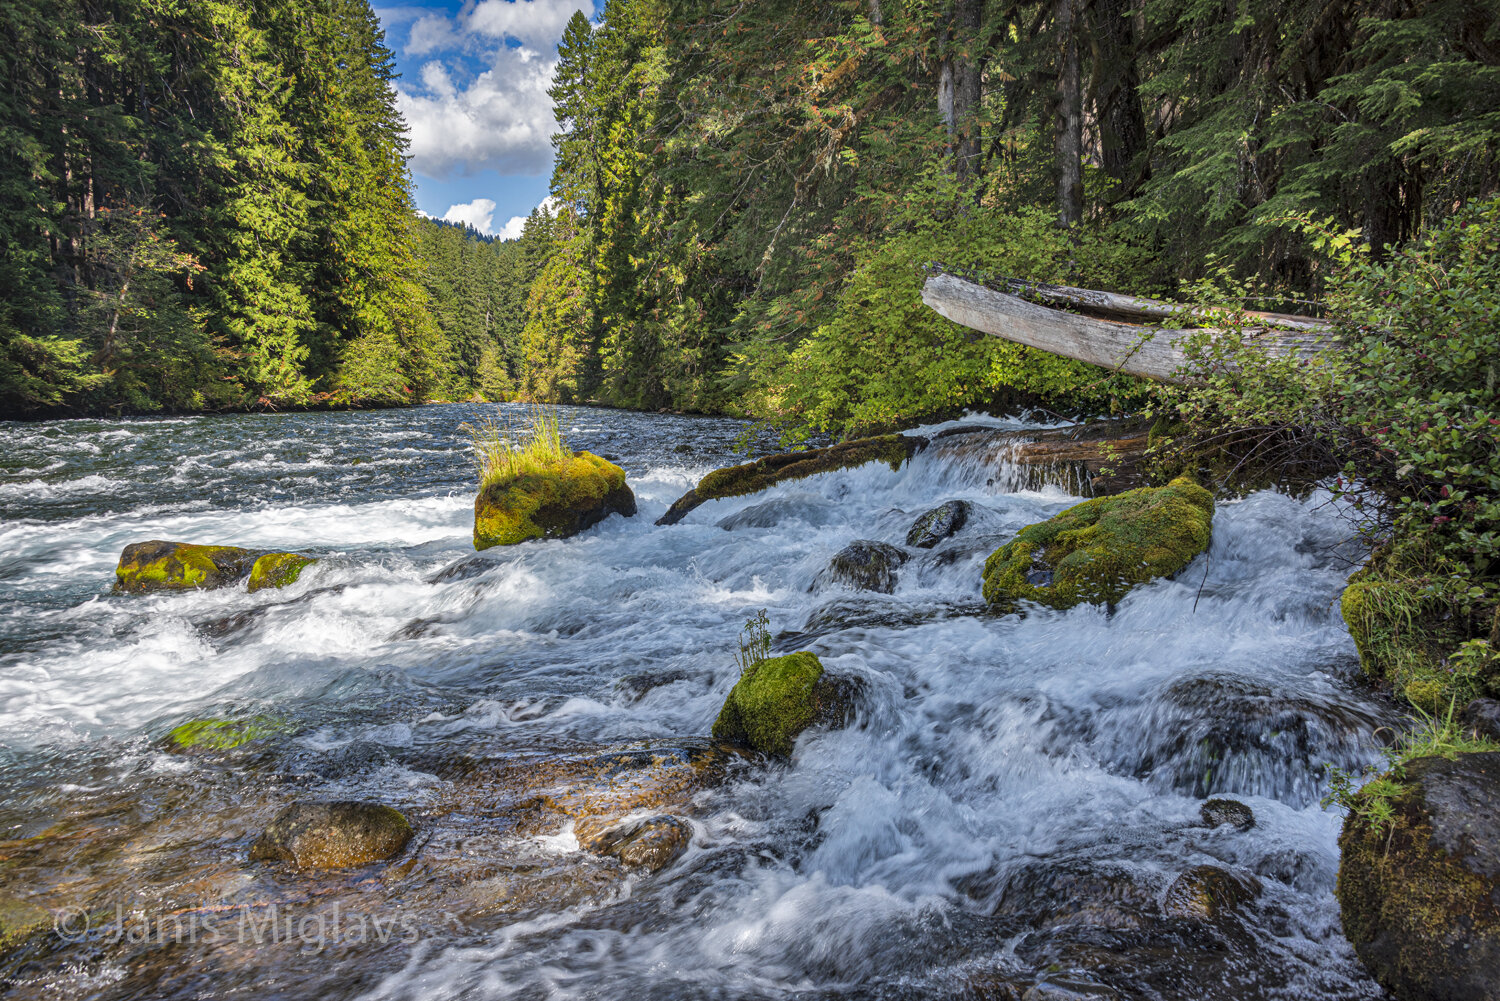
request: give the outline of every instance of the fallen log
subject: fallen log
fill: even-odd
[[[1176,317],[1192,322],[1208,317],[1204,310],[1154,300],[1062,286],[1004,280],[1000,289],[938,271],[927,279],[922,292],[924,303],[944,317],[971,329],[1118,372],[1165,382],[1194,382],[1193,364],[1182,349],[1186,339],[1195,334],[1221,335],[1229,332],[1213,327],[1174,329],[1153,325]],[[1248,313],[1255,324],[1232,332],[1272,356],[1310,358],[1333,346],[1333,327],[1324,321],[1280,314]]]

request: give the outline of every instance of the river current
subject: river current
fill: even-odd
[[[1140,587],[1117,606],[993,616],[979,598],[983,559],[1018,529],[1078,502],[1061,489],[1018,490],[999,447],[937,442],[897,472],[877,463],[701,506],[675,527],[652,523],[708,470],[741,461],[742,422],[561,407],[568,442],[623,465],[641,509],[572,538],[488,551],[470,564],[474,474],[462,426],[495,408],[445,404],[402,411],[0,424],[0,933],[16,900],[59,915],[59,928],[0,948],[0,979],[13,997],[500,998],[1103,998],[1337,1001],[1380,996],[1342,936],[1334,895],[1340,815],[1320,808],[1329,764],[1356,772],[1377,757],[1392,711],[1356,681],[1357,659],[1336,604],[1359,550],[1331,498],[1262,492],[1218,505],[1210,550],[1176,578]],[[643,748],[697,754],[738,671],[734,657],[742,624],[766,608],[777,653],[808,650],[862,686],[852,726],[805,733],[788,762],[735,759],[673,809],[693,830],[688,854],[657,875],[620,871],[580,851],[568,828],[526,830],[513,791],[557,758]],[[248,845],[277,809],[294,799],[377,799],[409,813],[420,832],[403,860],[357,873],[317,878],[245,860]],[[293,550],[320,557],[290,589],[125,596],[109,593],[121,547],[151,538]],[[915,517],[950,498],[969,501],[974,514],[956,537],[910,556],[891,595],[841,590],[820,576],[835,551],[860,538],[901,546]],[[169,754],[162,739],[178,723],[212,717],[275,719],[275,735],[218,755]],[[173,918],[267,913],[300,929],[279,941],[137,934]],[[1208,865],[1248,888],[1244,902],[1195,919],[1168,905],[1176,879]],[[1199,810],[1207,796],[1236,798],[1254,811],[1252,829],[1206,825]],[[349,936],[326,919],[356,912],[394,921],[397,934]]]

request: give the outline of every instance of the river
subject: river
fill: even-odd
[[[513,998],[1102,998],[1337,1001],[1380,995],[1341,934],[1334,894],[1340,816],[1319,806],[1329,763],[1353,771],[1376,759],[1392,710],[1356,683],[1357,659],[1336,604],[1358,549],[1331,499],[1261,492],[1219,504],[1211,549],[1176,579],[1142,586],[1116,607],[990,616],[979,601],[982,560],[1017,529],[1077,502],[1059,489],[1015,490],[997,450],[929,448],[896,473],[879,463],[704,505],[670,528],[652,522],[708,470],[737,462],[742,422],[561,407],[569,444],[614,458],[627,472],[641,510],[564,541],[525,544],[470,559],[474,476],[461,425],[494,408],[444,404],[400,411],[0,423],[0,932],[7,901],[41,905],[59,914],[59,928],[0,950],[0,977],[12,997]],[[708,754],[707,733],[738,671],[733,656],[742,623],[764,607],[779,653],[805,649],[863,685],[853,726],[804,734],[789,763],[735,758],[676,808],[694,831],[688,854],[658,875],[623,872],[579,851],[567,829],[527,830],[515,791],[555,758],[642,748]],[[376,799],[408,812],[420,834],[398,865],[320,878],[246,860],[247,847],[277,808],[294,799]],[[152,538],[296,550],[320,557],[290,589],[125,596],[109,592],[121,547]],[[919,513],[955,497],[974,505],[968,525],[937,549],[913,552],[892,595],[845,592],[820,581],[831,555],[856,538],[900,544]],[[169,754],[162,738],[186,720],[234,716],[275,720],[274,736],[219,754]],[[1203,865],[1231,874],[1254,898],[1200,920],[1167,907],[1174,879]],[[272,908],[299,933],[279,942],[160,934],[165,916],[266,915]],[[1198,815],[1207,795],[1233,797],[1253,808],[1254,828],[1208,827]],[[387,915],[399,933],[377,937],[332,931],[329,914]]]

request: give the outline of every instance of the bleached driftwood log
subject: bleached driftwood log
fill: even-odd
[[[1150,325],[1175,316],[1192,320],[1204,315],[1200,310],[1154,300],[1070,287],[1008,280],[1005,291],[940,272],[926,279],[922,300],[942,316],[974,330],[1123,373],[1168,382],[1192,381],[1191,366],[1180,345],[1185,337],[1214,328],[1170,329]],[[1310,357],[1333,345],[1332,327],[1325,322],[1302,317],[1263,313],[1248,313],[1258,324],[1234,332],[1273,355]]]

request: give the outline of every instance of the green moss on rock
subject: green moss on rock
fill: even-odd
[[[1208,547],[1214,506],[1212,494],[1188,478],[1177,478],[1164,487],[1134,489],[1112,497],[1097,498],[1069,508],[1045,522],[1025,527],[1015,539],[992,554],[984,566],[984,598],[991,604],[1008,607],[1024,599],[1063,609],[1082,603],[1115,603],[1138,584],[1179,572]]]
[[[179,751],[227,750],[284,730],[286,726],[268,717],[257,716],[244,719],[211,719],[190,721],[172,729],[167,736],[168,748]]]
[[[1500,998],[1500,751],[1458,755],[1454,760],[1432,757],[1415,759],[1402,766],[1400,778],[1382,777],[1357,794],[1340,836],[1341,862],[1336,889],[1344,930],[1362,962],[1393,997],[1409,1001],[1468,998],[1484,1001]],[[1362,809],[1366,797],[1379,794],[1390,809]]]
[[[712,733],[715,738],[742,745],[764,753],[784,756],[791,755],[795,738],[810,725],[819,722],[836,723],[846,718],[852,702],[853,688],[848,680],[826,675],[819,659],[808,651],[763,660],[744,672],[730,693],[713,726]]]
[[[477,550],[542,538],[562,538],[576,534],[616,512],[628,518],[636,513],[636,502],[621,468],[589,452],[578,452],[541,470],[486,482],[475,501],[474,545]]]
[[[305,567],[317,561],[312,558],[293,553],[268,553],[258,558],[254,563],[249,575],[248,590],[253,592],[265,588],[281,588],[296,583]]]
[[[825,448],[768,456],[747,464],[715,470],[704,477],[694,489],[678,499],[655,524],[660,525],[676,524],[692,510],[707,501],[751,494],[767,489],[779,483],[808,477],[822,473],[861,466],[871,462],[884,462],[894,471],[928,443],[926,438],[891,434],[846,442]]]
[[[209,589],[231,584],[247,576],[260,553],[237,547],[204,545],[155,540],[126,546],[117,565],[115,590],[123,592],[145,592],[167,590]]]

